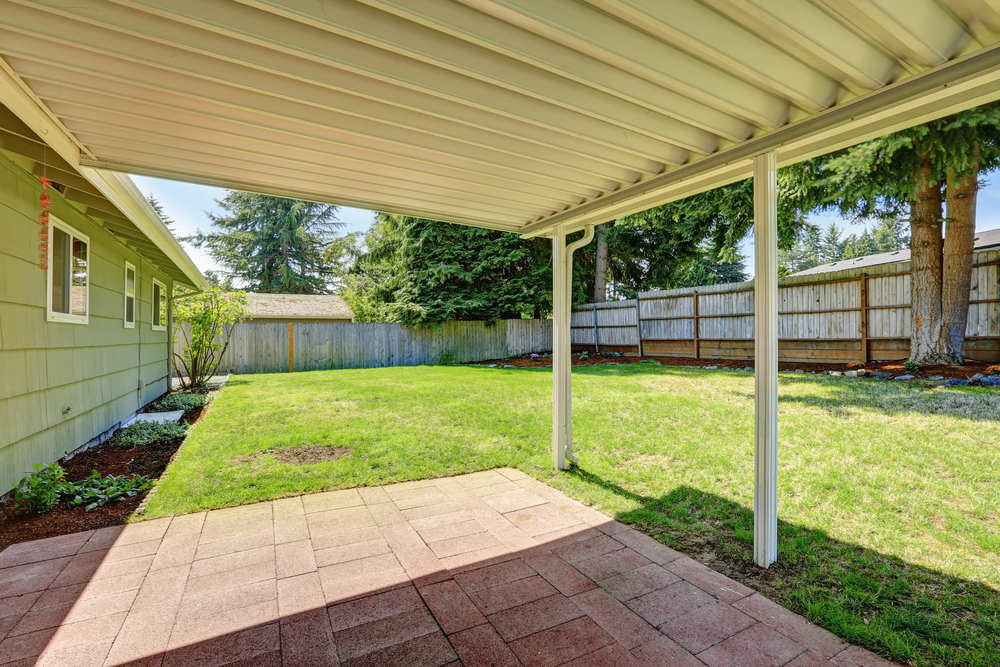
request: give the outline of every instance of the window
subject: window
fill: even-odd
[[[125,261],[124,288],[124,328],[134,328],[135,324],[135,305],[136,283],[136,273],[134,265]]]
[[[165,330],[167,318],[167,303],[166,288],[164,284],[153,278],[152,285],[152,314],[151,321],[153,330]]]
[[[88,322],[89,286],[89,238],[62,222],[51,217],[48,251],[47,288],[47,321],[85,324]]]

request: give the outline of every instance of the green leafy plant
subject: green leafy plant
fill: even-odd
[[[160,444],[165,444],[184,437],[186,432],[186,426],[180,423],[174,422],[137,421],[124,428],[119,430],[115,437],[114,443],[116,447],[127,448]]]
[[[182,339],[181,351],[172,353],[174,369],[184,388],[190,389],[204,386],[215,372],[229,344],[234,327],[242,320],[249,317],[248,299],[245,292],[226,292],[216,286],[200,293],[191,293],[175,298],[173,306],[175,340]]]
[[[152,486],[153,482],[150,478],[140,475],[131,476],[119,475],[111,475],[103,476],[95,470],[86,479],[76,482],[63,482],[60,486],[59,490],[61,498],[71,507],[84,506],[86,511],[111,503],[121,501],[144,492]]]
[[[916,372],[921,369],[922,365],[919,361],[913,360],[906,360],[903,365],[904,369],[910,372]]]
[[[185,412],[203,407],[207,400],[207,394],[203,393],[175,393],[164,396],[149,407],[149,412],[163,412],[180,410]]]
[[[14,490],[15,507],[25,512],[44,513],[52,509],[59,500],[60,493],[59,489],[65,477],[65,472],[56,462],[48,465],[37,464],[33,466],[34,472],[29,474],[13,486]]]

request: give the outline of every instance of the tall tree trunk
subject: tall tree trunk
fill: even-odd
[[[910,202],[911,218],[911,326],[910,359],[925,364],[949,364],[958,362],[949,339],[945,334],[942,303],[943,260],[942,217],[942,183],[933,178],[929,161],[925,161],[918,176],[918,186],[914,200]]]
[[[609,250],[607,236],[607,223],[599,226],[597,232],[596,254],[595,265],[595,276],[593,300],[596,303],[606,302],[607,293],[607,284],[608,260]]]
[[[964,345],[968,316],[975,232],[976,203],[978,190],[978,171],[974,169],[964,177],[957,177],[949,171],[946,192],[946,206],[947,218],[943,248],[943,271],[942,306],[945,335],[950,339],[952,348],[959,362],[964,360]]]

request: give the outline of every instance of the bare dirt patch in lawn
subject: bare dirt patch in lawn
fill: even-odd
[[[243,457],[237,462],[242,463],[248,463],[258,458],[269,455],[274,457],[278,462],[296,465],[305,465],[338,460],[351,453],[353,449],[346,447],[329,446],[304,444],[299,446],[267,449],[247,457]]]

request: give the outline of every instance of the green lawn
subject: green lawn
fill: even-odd
[[[551,377],[548,371],[449,367],[384,368],[233,377],[192,433],[150,500],[147,516],[194,511],[328,488],[377,484],[513,465],[742,581],[849,640],[900,661],[926,665],[1000,665],[1000,394],[997,390],[928,388],[911,384],[782,373],[780,384],[779,561],[766,572],[752,566],[753,380],[749,373],[632,364],[574,369],[574,440],[582,467],[557,475],[549,468]],[[280,464],[267,450],[304,445],[346,446],[352,452],[340,460],[311,465]]]

